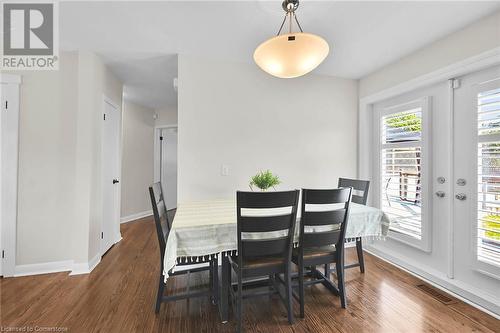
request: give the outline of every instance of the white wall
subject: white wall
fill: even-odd
[[[121,108],[122,104],[123,85],[109,70],[97,55],[91,52],[81,51],[79,55],[79,71],[78,82],[79,92],[78,99],[79,105],[77,123],[77,177],[76,191],[77,195],[77,223],[79,228],[88,228],[80,233],[74,233],[74,244],[79,244],[75,250],[74,259],[77,263],[86,263],[98,256],[100,249],[100,240],[102,216],[101,157],[101,136],[103,105],[103,95],[108,98]],[[115,228],[116,237],[119,237],[119,224]],[[85,241],[87,241],[87,247],[85,250]]]
[[[75,215],[75,160],[77,92],[77,75],[78,53],[60,53],[60,69],[56,71],[33,71],[19,72],[22,76],[22,83],[20,87],[19,169],[18,184],[17,258],[16,265],[20,265],[67,260],[72,258],[70,233]]]
[[[359,84],[359,93],[360,97],[365,97],[380,91],[439,69],[462,60],[485,52],[500,46],[500,11],[472,24],[461,30],[435,42],[421,49],[402,59],[360,79]]]
[[[148,188],[153,181],[153,171],[154,151],[153,147],[154,131],[155,122],[153,118],[154,110],[126,101],[125,100],[123,115],[123,147],[121,187],[121,218],[151,210],[151,203],[149,196]]]
[[[178,122],[178,113],[177,106],[170,105],[172,106],[166,106],[162,108],[154,110],[157,116],[157,118],[155,121],[155,126],[163,126],[176,125]]]
[[[356,176],[357,130],[357,81],[324,76],[309,75],[295,79],[285,80],[272,77],[251,64],[238,64],[197,59],[181,55],[179,59],[179,85],[178,100],[179,114],[178,189],[179,201],[208,198],[233,198],[236,190],[248,190],[249,178],[260,170],[269,169],[279,175],[283,183],[278,190],[306,187],[335,187],[339,176]],[[230,169],[229,176],[221,176],[221,164],[227,164]]]
[[[56,71],[27,71],[16,73],[22,75],[22,82],[20,86],[19,177],[16,266],[68,261],[79,263],[88,263],[99,251],[101,214],[100,195],[100,161],[102,98],[104,94],[121,106],[122,85],[107,69],[98,56],[89,52],[60,52],[60,69]]]

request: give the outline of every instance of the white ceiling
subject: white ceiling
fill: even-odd
[[[174,1],[98,2],[70,2],[60,4],[60,33],[62,49],[88,49],[101,54],[117,76],[124,80],[126,99],[154,108],[177,104],[177,99],[171,82],[177,75],[177,54],[185,54],[222,60],[252,63],[253,51],[258,44],[276,33],[283,17],[280,1],[232,1],[212,2]],[[500,9],[500,2],[340,2],[303,0],[297,14],[304,31],[321,35],[329,42],[331,51],[325,62],[316,69],[316,73],[357,79],[401,58],[430,43]]]

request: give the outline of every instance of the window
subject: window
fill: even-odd
[[[429,98],[422,99],[400,105],[380,109],[378,134],[380,151],[379,176],[380,206],[391,220],[390,236],[421,249],[428,251],[430,244],[428,235],[429,229],[426,224],[427,216],[423,209],[428,206],[425,201],[425,170],[424,166],[428,131],[425,130],[426,118],[426,112]]]
[[[478,182],[477,231],[477,260],[487,263],[500,266],[500,136],[500,88],[498,89],[481,92],[477,95],[478,129]]]

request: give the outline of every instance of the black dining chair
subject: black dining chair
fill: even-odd
[[[339,178],[338,185],[340,187],[352,187],[354,191],[361,192],[358,194],[353,193],[352,198],[352,202],[359,204],[366,205],[368,196],[370,181],[354,179],[343,178]],[[349,269],[349,268],[360,267],[361,274],[365,272],[364,259],[362,245],[362,240],[358,237],[356,240],[356,247],[358,259],[358,263],[350,264],[345,266],[344,268]]]
[[[299,190],[279,192],[237,192],[237,230],[238,250],[237,255],[229,256],[229,263],[236,274],[238,280],[234,285],[229,283],[229,293],[234,304],[236,302],[237,332],[241,332],[242,322],[242,300],[254,296],[268,295],[272,293],[278,293],[286,307],[289,324],[293,323],[292,301],[291,258],[299,195]],[[244,279],[253,278],[263,276],[270,278],[266,282],[266,290],[259,292],[249,290],[249,284],[245,284]],[[279,274],[284,274],[285,296],[280,291],[280,286],[277,281]]]
[[[162,302],[174,301],[177,300],[205,296],[210,296],[213,303],[216,303],[218,299],[218,259],[217,255],[206,256],[198,259],[194,263],[189,257],[181,261],[177,259],[177,267],[189,265],[195,265],[198,267],[190,268],[170,273],[169,276],[173,276],[187,274],[187,291],[184,293],[167,296],[164,295],[165,288],[164,263],[164,257],[166,249],[166,243],[172,225],[169,219],[165,202],[165,198],[163,194],[161,183],[159,182],[153,184],[149,187],[149,191],[151,200],[154,219],[159,243],[160,253],[160,273],[155,310],[158,314]],[[209,289],[202,290],[190,291],[189,277],[191,273],[200,272],[203,271],[209,271],[210,280]]]
[[[299,290],[300,316],[304,318],[304,285],[321,283],[332,292],[340,296],[342,308],[346,308],[346,296],[344,282],[344,246],[346,226],[348,222],[349,210],[352,192],[352,188],[342,188],[325,190],[313,189],[302,189],[301,217],[299,243],[299,247],[293,249],[292,260],[298,267]],[[336,263],[337,287],[331,280],[330,274],[323,274],[314,267],[318,265],[328,265],[332,263]],[[312,280],[304,281],[306,267],[312,270],[307,274]],[[312,210],[309,205],[315,205],[316,209]],[[323,208],[318,210],[319,206]]]

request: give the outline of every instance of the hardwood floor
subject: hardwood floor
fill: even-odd
[[[208,297],[162,304],[160,314],[155,316],[154,305],[158,274],[158,246],[152,218],[146,218],[138,221],[122,225],[123,240],[112,248],[90,275],[70,276],[66,273],[59,273],[25,277],[0,279],[1,304],[0,313],[2,332],[8,327],[57,327],[59,331],[82,332],[234,332],[234,320],[227,324],[220,324],[216,306],[211,305]],[[346,276],[348,306],[346,310],[341,309],[339,299],[328,292],[320,285],[306,289],[306,319],[298,319],[298,304],[295,304],[296,323],[292,326],[288,325],[285,310],[277,296],[250,299],[244,302],[244,324],[247,332],[454,332],[500,332],[500,321],[458,300],[449,305],[445,305],[417,288],[422,281],[366,253],[366,272],[363,276],[357,269],[348,270]],[[185,288],[185,277],[169,279],[167,290]],[[208,274],[194,274],[191,281],[202,285],[208,281]],[[348,261],[355,257],[355,248],[348,250]]]

